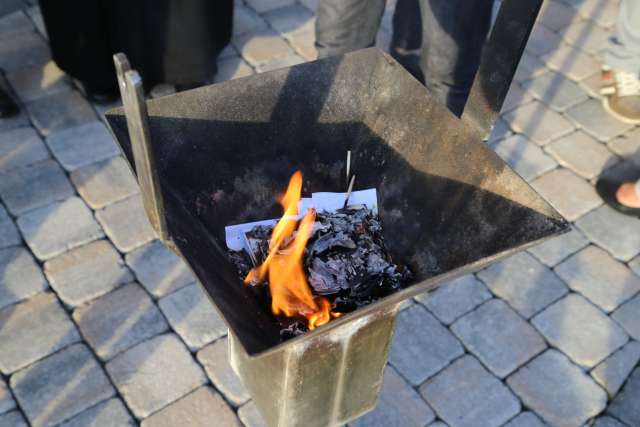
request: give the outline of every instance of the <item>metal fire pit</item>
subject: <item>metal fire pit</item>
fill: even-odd
[[[482,142],[493,126],[542,0],[505,0],[483,55],[481,66],[462,119],[453,115],[391,57],[374,48],[204,87],[144,102],[140,78],[121,55],[115,56],[125,108],[109,111],[107,121],[139,180],[148,216],[164,242],[187,260],[212,302],[229,325],[230,359],[269,426],[333,426],[352,420],[375,406],[399,303],[458,276],[471,272],[568,229],[566,221]],[[242,283],[226,254],[224,231],[225,225],[280,216],[281,212],[273,197],[285,187],[291,173],[298,168],[305,174],[303,193],[344,190],[345,151],[351,150],[357,189],[375,187],[389,251],[398,263],[409,265],[417,278],[410,287],[281,344],[279,330],[264,302]]]

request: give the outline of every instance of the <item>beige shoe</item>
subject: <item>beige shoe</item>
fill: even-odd
[[[602,76],[602,85],[601,90],[603,107],[606,111],[619,120],[625,123],[634,124],[640,124],[640,77],[631,73],[617,70],[613,70],[603,67]]]

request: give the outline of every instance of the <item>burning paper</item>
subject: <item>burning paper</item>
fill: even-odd
[[[267,220],[225,227],[226,239],[232,260],[249,286],[268,286],[272,311],[281,321],[283,338],[294,336],[326,323],[331,319],[396,291],[409,279],[409,271],[392,263],[384,245],[381,223],[377,216],[376,189],[370,189],[348,193],[313,193],[311,198],[301,199],[302,175],[297,171],[292,177],[286,192],[280,201],[285,213],[279,220]],[[295,319],[305,319],[304,324]]]

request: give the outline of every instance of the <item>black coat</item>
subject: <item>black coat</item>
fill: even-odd
[[[105,93],[116,93],[117,87],[112,55],[123,51],[128,57],[132,67],[141,73],[147,89],[158,83],[168,83],[183,87],[195,86],[212,77],[216,71],[216,56],[229,43],[232,28],[233,0],[40,0],[40,6],[51,45],[52,55],[57,65],[69,75],[81,81],[89,91]]]

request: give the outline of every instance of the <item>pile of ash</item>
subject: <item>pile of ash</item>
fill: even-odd
[[[405,267],[394,264],[385,246],[380,219],[363,204],[340,209],[333,213],[323,212],[317,213],[314,231],[307,244],[304,256],[304,265],[309,284],[314,295],[327,297],[332,304],[332,310],[341,313],[347,313],[399,290],[408,283],[412,276],[410,271]],[[256,226],[246,234],[258,265],[264,260],[268,253],[272,227],[268,226]],[[244,279],[252,267],[251,257],[244,251],[230,251],[230,259],[236,265],[239,275]],[[281,335],[286,338],[306,332],[305,322],[285,318],[279,320],[283,330]],[[268,287],[266,281],[262,286]]]

